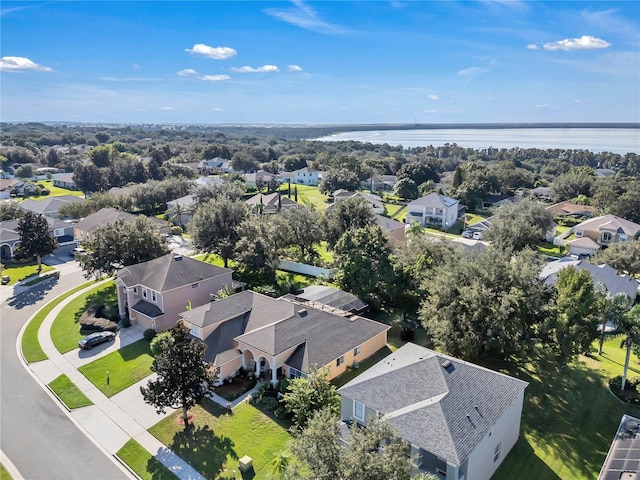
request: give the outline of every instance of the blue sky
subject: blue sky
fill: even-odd
[[[5,121],[62,121],[150,123],[414,123],[527,122],[640,122],[640,2],[487,1],[263,2],[256,1],[142,2],[1,2],[0,120]]]

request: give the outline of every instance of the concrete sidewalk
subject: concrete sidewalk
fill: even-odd
[[[133,327],[119,331],[115,343],[101,345],[89,351],[74,350],[63,355],[55,347],[50,335],[51,327],[55,318],[67,304],[88,290],[100,284],[96,283],[87,288],[70,296],[52,309],[43,322],[38,333],[38,340],[48,359],[27,366],[44,387],[61,374],[65,374],[95,405],[72,410],[67,414],[97,445],[110,454],[114,454],[132,437],[180,479],[196,480],[205,479],[198,472],[149,433],[147,429],[173,412],[169,411],[162,415],[157,414],[154,407],[144,403],[139,387],[146,384],[151,377],[146,378],[126,389],[108,398],[79,371],[78,367],[117,350],[142,338],[143,328]],[[21,337],[17,341],[21,346]]]

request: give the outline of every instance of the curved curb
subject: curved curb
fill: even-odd
[[[19,332],[16,341],[16,350],[19,360],[27,372],[42,389],[54,402],[65,415],[80,431],[86,438],[90,441],[126,475],[133,480],[140,478],[136,476],[131,476],[130,470],[123,468],[122,463],[116,460],[115,456],[105,449],[71,414],[71,412],[66,406],[51,390],[47,385],[42,382],[29,366],[29,364],[24,357],[22,350],[22,340],[24,332],[29,324],[33,319],[44,307],[64,294],[62,293],[45,304],[32,315],[27,320]],[[91,285],[78,291],[61,301],[58,305],[66,306],[65,301],[71,302],[75,297],[85,293],[86,290],[93,288],[109,280],[104,280]],[[24,477],[20,476],[18,478],[22,479]]]

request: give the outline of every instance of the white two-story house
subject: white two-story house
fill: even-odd
[[[418,221],[423,227],[436,226],[446,229],[452,227],[464,212],[461,208],[459,201],[454,199],[434,192],[411,202],[407,205],[408,210],[405,223],[411,223]]]

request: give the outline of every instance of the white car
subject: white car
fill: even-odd
[[[76,247],[70,251],[70,255],[73,257],[74,257],[79,254],[83,254],[87,252],[86,251],[84,248],[80,247]]]

